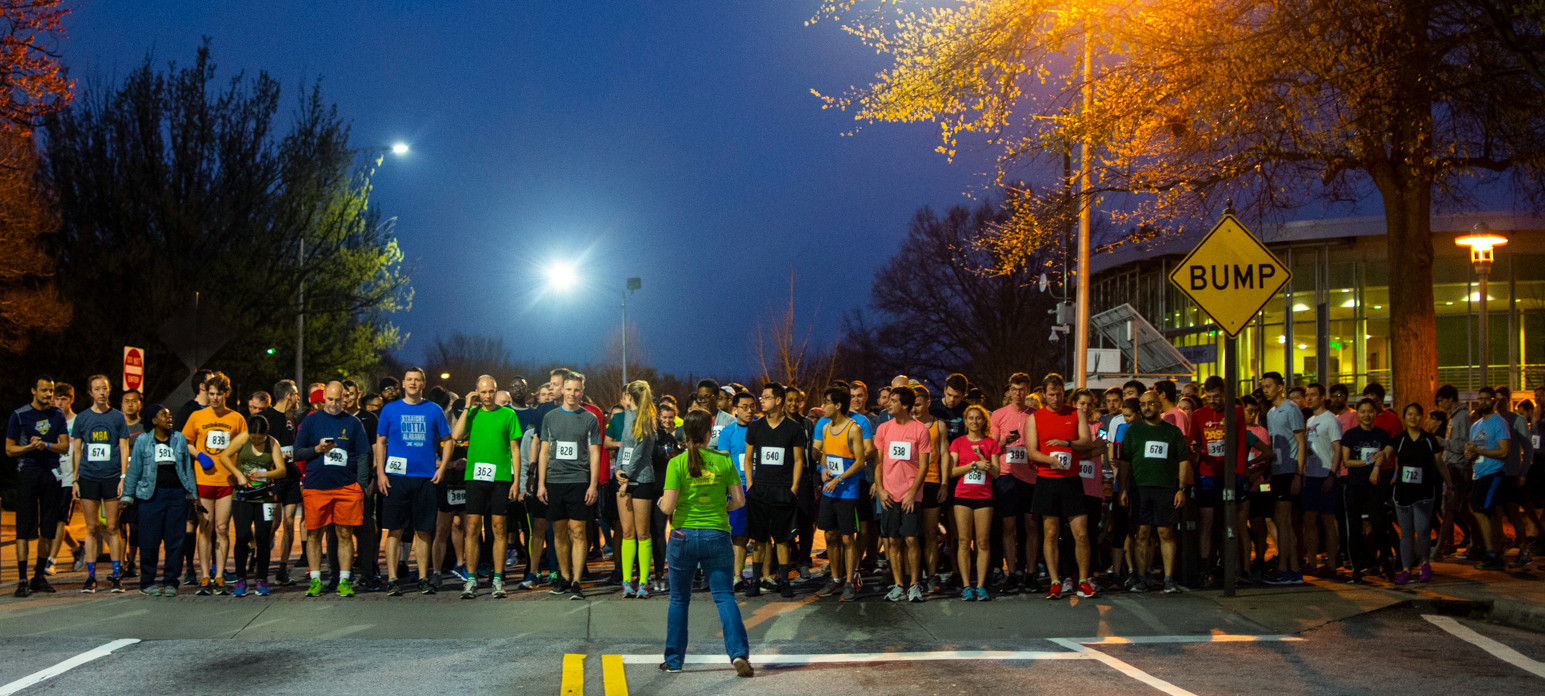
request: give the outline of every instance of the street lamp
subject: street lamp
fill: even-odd
[[[298,280],[297,299],[297,337],[295,353],[295,384],[300,385],[305,384],[304,373],[304,325],[305,305],[304,282],[304,234],[298,242],[297,257],[297,269],[302,272],[302,277]],[[369,148],[354,151],[389,151],[398,156],[404,155],[409,151],[408,144],[399,142],[389,146]]]
[[[1460,235],[1455,240],[1456,245],[1470,247],[1470,259],[1479,280],[1480,329],[1480,366],[1482,386],[1489,386],[1489,328],[1488,291],[1489,275],[1494,258],[1494,248],[1508,243],[1507,237],[1491,229],[1484,221],[1475,225],[1470,233]]]
[[[627,354],[627,345],[626,302],[630,293],[641,289],[641,279],[636,277],[626,279],[621,301],[622,315],[622,381],[625,390],[628,383],[627,372],[628,365]]]
[[[544,270],[549,286],[560,291],[565,291],[573,287],[578,281],[578,275],[573,265],[566,262],[553,262]],[[627,345],[626,304],[628,297],[631,293],[641,289],[641,279],[637,277],[625,278],[625,285],[621,292],[622,330],[622,380],[625,387],[628,382],[627,377]]]

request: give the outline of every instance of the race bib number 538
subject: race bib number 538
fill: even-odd
[[[888,455],[891,459],[902,460],[910,460],[912,456],[912,443],[901,441],[895,441],[890,443],[888,451]]]

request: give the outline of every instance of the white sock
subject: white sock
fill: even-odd
[[[310,571],[309,574],[310,578],[315,580],[319,580],[321,576],[321,571]]]
[[[340,571],[339,575],[341,579],[345,580],[350,579],[352,574],[351,571]]]

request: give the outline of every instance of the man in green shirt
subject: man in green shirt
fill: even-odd
[[[1173,565],[1176,548],[1174,529],[1176,511],[1184,506],[1185,494],[1181,487],[1186,479],[1189,466],[1186,437],[1181,429],[1163,420],[1164,407],[1155,391],[1147,391],[1139,397],[1142,419],[1128,427],[1122,441],[1119,457],[1120,475],[1125,483],[1121,495],[1122,506],[1130,505],[1128,491],[1136,490],[1139,528],[1135,544],[1136,568],[1145,574],[1150,565],[1149,541],[1154,529],[1158,529],[1164,572],[1164,593],[1173,593],[1179,590],[1173,580]],[[1132,592],[1145,592],[1148,588],[1143,580],[1132,586]]]
[[[468,439],[465,473],[466,491],[465,550],[468,574],[461,597],[468,600],[475,597],[478,583],[476,573],[484,516],[491,516],[492,533],[493,593],[494,598],[505,598],[504,577],[507,539],[506,524],[508,506],[518,491],[511,486],[514,477],[513,462],[518,461],[521,432],[517,412],[497,405],[498,384],[492,376],[484,375],[477,380],[477,390],[467,396],[467,405],[452,427],[452,438],[457,441]]]

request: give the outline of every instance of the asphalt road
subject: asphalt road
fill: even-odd
[[[1006,597],[988,604],[936,599],[923,604],[839,604],[805,595],[795,602],[740,599],[759,673],[752,680],[737,679],[724,661],[715,615],[705,594],[693,597],[693,662],[681,675],[657,672],[667,600],[624,601],[604,589],[583,603],[532,593],[505,600],[458,600],[454,595],[304,599],[294,592],[267,598],[60,594],[24,600],[0,600],[0,693],[211,694],[287,691],[351,694],[499,693],[650,694],[949,694],[1102,693],[1440,694],[1498,693],[1543,687],[1545,680],[1432,623],[1420,610],[1371,590],[1310,587],[1284,591],[1256,590],[1227,601],[1210,592],[1175,595],[1105,595],[1092,600],[1051,602],[1033,597]],[[1480,622],[1444,618],[1514,650],[1526,661],[1545,661],[1545,637]],[[15,692],[7,686],[122,638],[139,640]],[[1218,642],[1214,634],[1263,637],[1249,642]]]

